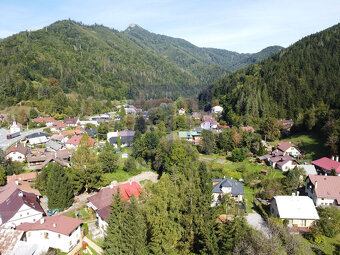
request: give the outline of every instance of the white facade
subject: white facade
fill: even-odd
[[[219,114],[223,112],[223,107],[219,106],[216,106],[212,107],[212,108],[211,112],[214,113]]]
[[[85,124],[92,124],[96,126],[98,126],[99,125],[97,121],[78,121],[77,125],[78,124],[81,125],[83,128],[87,125]]]
[[[24,162],[26,157],[25,155],[19,152],[15,152],[17,151],[13,152],[10,152],[6,157],[7,160],[11,159],[9,160],[19,162]]]
[[[104,235],[107,227],[108,225],[108,223],[101,218],[98,214],[96,214],[99,228],[102,234]]]
[[[43,213],[34,209],[30,207],[25,204],[24,203],[14,216],[5,223],[4,222],[3,226],[9,228],[11,227],[20,225],[22,223],[33,223],[37,221],[43,217]],[[0,220],[1,222],[1,218]]]
[[[185,113],[185,109],[181,108],[183,109],[181,109],[178,111],[179,115],[184,115]]]
[[[11,134],[23,131],[22,125],[18,125],[16,122],[12,122],[14,123],[10,126],[10,134]]]
[[[81,238],[81,229],[79,225],[78,228],[73,231],[69,236],[59,233],[48,230],[37,230],[27,231],[26,234],[26,242],[29,243],[36,243],[42,246],[56,248],[54,249],[59,249],[63,252],[69,252],[74,246],[80,242]]]
[[[111,132],[107,133],[107,140],[109,143],[109,139],[113,137],[118,137],[118,132]]]
[[[294,169],[297,165],[292,163],[295,163],[291,160],[289,160],[289,161],[285,163],[285,164],[281,166],[277,164],[278,169],[280,169],[280,170],[285,172],[286,171]]]
[[[45,143],[49,141],[48,137],[44,136],[39,136],[41,137],[36,137],[28,139],[28,143],[31,145],[33,145]]]
[[[292,147],[288,148],[285,152],[284,150],[284,155],[290,155],[294,157],[298,157],[300,154],[300,153],[295,147]]]

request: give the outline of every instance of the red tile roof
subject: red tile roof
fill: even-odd
[[[248,131],[255,132],[255,129],[253,127],[249,126],[243,126],[245,127],[241,127],[241,131],[242,130],[246,132]]]
[[[61,141],[64,137],[64,136],[60,134],[61,135],[54,134],[56,135],[52,135],[50,139],[53,140],[57,141]]]
[[[70,235],[82,222],[81,220],[61,215],[58,215],[54,216],[49,216],[43,217],[44,221],[41,225],[41,220],[37,221],[34,223],[24,223],[16,227],[17,230],[21,230],[26,232],[29,231],[49,230],[50,231],[66,235]]]
[[[106,206],[97,210],[98,215],[104,220],[106,221],[110,216],[111,208],[110,206]]]
[[[16,186],[15,182],[11,182],[9,183],[8,183],[4,186],[0,186],[0,203],[1,203],[7,199],[17,188],[17,184]]]
[[[78,118],[66,118],[66,120],[65,118],[63,122],[66,124],[73,125],[74,125],[78,122]]]
[[[42,122],[46,123],[51,122],[55,122],[56,120],[52,117],[37,117],[39,118],[34,118],[33,121],[38,123],[42,123]]]
[[[70,138],[66,143],[67,144],[72,144],[76,146],[78,146],[80,141],[83,136],[74,136]],[[93,146],[95,142],[96,141],[92,138],[90,138],[91,144],[89,145]]]
[[[295,147],[296,146],[292,143],[290,142],[286,142],[282,141],[284,142],[280,142],[277,144],[277,148],[282,151],[284,152],[291,147]]]
[[[112,203],[112,196],[117,193],[117,190],[119,187],[120,191],[120,195],[122,196],[122,200],[128,201],[133,194],[135,197],[139,197],[141,192],[141,186],[136,182],[132,182],[131,184],[129,183],[122,184],[115,186],[112,188],[109,186],[101,189],[98,193],[93,196],[89,197],[88,199],[95,207],[99,209],[108,206]]]
[[[82,131],[77,129],[75,130],[66,130],[62,132],[62,134],[65,138],[65,136],[74,135],[79,135],[83,132]]]
[[[53,123],[52,127],[59,129],[66,128],[66,126],[63,122],[57,121]]]
[[[323,169],[330,171],[333,169],[338,173],[340,173],[340,162],[338,162],[334,160],[330,159],[326,157],[324,157],[322,158],[311,162],[311,163],[316,166]]]
[[[339,205],[340,203],[340,177],[338,176],[331,176],[313,175],[309,175],[308,177],[313,184],[314,186],[316,181],[317,183],[317,187],[315,190],[316,194],[318,198],[325,198],[336,199]]]
[[[35,179],[37,176],[37,172],[33,171],[35,172],[32,172],[16,175],[15,174],[11,176],[7,176],[7,183],[9,183],[16,180],[22,180],[22,181]]]

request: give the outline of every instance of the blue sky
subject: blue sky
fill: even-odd
[[[98,0],[94,1],[86,0],[0,0],[0,39],[24,30],[33,30],[41,28],[58,20],[70,18],[77,21],[81,21],[86,24],[100,24],[120,30],[124,30],[131,23],[138,24],[149,31],[185,39],[198,46],[221,48],[241,52],[256,52],[270,45],[280,45],[286,47],[305,36],[322,30],[340,22],[340,0],[203,0]]]

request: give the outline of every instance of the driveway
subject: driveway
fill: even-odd
[[[0,149],[5,150],[11,145],[17,142],[22,139],[26,136],[33,133],[38,132],[42,132],[44,128],[35,129],[29,130],[25,132],[21,132],[21,135],[12,139],[7,140],[7,135],[9,132],[8,130],[1,128],[0,129]]]
[[[253,227],[255,229],[261,231],[268,239],[269,237],[269,230],[267,226],[267,222],[261,217],[261,215],[255,212],[253,213],[249,213],[246,217],[246,219],[249,225]]]

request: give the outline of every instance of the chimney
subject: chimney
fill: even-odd
[[[340,156],[336,155],[336,161],[339,162],[339,157]]]
[[[45,220],[46,219],[42,218],[40,220],[40,224],[44,224]]]
[[[292,196],[295,196],[295,193],[292,193]]]
[[[234,177],[229,178],[232,180],[233,178]]]
[[[53,227],[56,228],[57,224],[56,226],[56,223],[53,223]]]
[[[132,184],[132,182],[130,178],[129,182],[131,186]]]
[[[110,184],[110,188],[113,189],[113,188],[117,183],[117,181],[112,181]]]
[[[335,160],[335,156],[331,156],[333,157],[330,159]]]
[[[316,180],[314,186],[316,188],[314,188],[316,191],[317,187],[318,182]]]
[[[18,195],[19,197],[23,197],[23,192],[21,190]]]
[[[19,185],[19,181],[17,180],[15,180],[15,184],[18,185]]]
[[[299,196],[299,191],[297,191],[296,194],[296,196]]]
[[[225,180],[225,175],[224,178]]]

